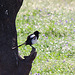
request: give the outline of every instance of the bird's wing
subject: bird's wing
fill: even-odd
[[[27,40],[32,39],[36,36],[33,34],[32,34],[28,36],[27,39]]]
[[[30,38],[34,38],[35,36],[33,33],[30,37]]]

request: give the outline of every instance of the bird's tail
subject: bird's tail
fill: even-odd
[[[26,42],[25,42],[20,45],[12,48],[13,50],[23,45],[26,45]]]
[[[26,45],[26,42],[24,42],[24,43],[16,47],[19,47],[23,45]]]

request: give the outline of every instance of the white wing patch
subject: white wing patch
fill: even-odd
[[[34,34],[29,37],[32,38],[36,36]]]

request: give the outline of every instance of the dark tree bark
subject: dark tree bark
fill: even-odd
[[[17,35],[15,23],[16,16],[22,4],[23,0],[0,0],[0,75],[29,75],[30,69],[31,71],[32,62],[35,58],[37,53],[33,47],[32,50],[32,51],[29,56],[25,56],[25,59],[23,59],[20,57],[18,53],[18,49],[12,50],[12,47],[17,46]]]

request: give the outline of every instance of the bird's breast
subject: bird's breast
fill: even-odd
[[[36,37],[32,39],[32,44],[38,43],[37,42],[37,37]]]

